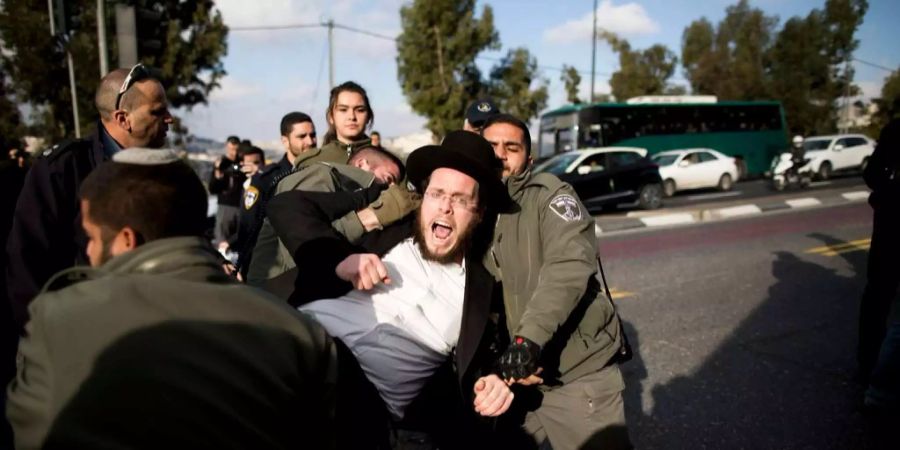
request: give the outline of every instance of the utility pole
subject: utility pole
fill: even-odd
[[[75,81],[74,68],[71,52],[67,48],[66,52],[68,69],[70,81],[70,87],[73,109],[74,129],[76,138],[81,138],[80,123]],[[51,36],[56,40],[56,26],[54,22],[54,11],[53,4],[54,0],[48,0],[48,4]]]
[[[334,23],[333,19],[329,19],[325,24],[328,28],[328,46],[329,68],[329,89],[334,89],[334,76],[333,53],[334,44],[333,41],[333,35]]]
[[[592,40],[592,57],[591,59],[592,63],[591,72],[591,84],[590,101],[592,104],[595,100],[595,77],[596,55],[597,29],[597,0],[594,0],[593,5],[593,17]]]
[[[845,66],[844,68],[845,72],[844,107],[844,117],[843,126],[841,130],[842,133],[846,133],[849,131],[850,111],[850,56],[848,53],[845,57]]]
[[[109,72],[108,65],[107,37],[106,34],[106,17],[104,4],[105,0],[97,0],[97,22],[98,44],[100,68],[100,78],[104,77]]]

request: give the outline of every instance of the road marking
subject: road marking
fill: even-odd
[[[795,199],[790,199],[785,201],[789,206],[793,208],[797,208],[813,206],[820,205],[822,202],[815,198],[799,198]]]
[[[613,288],[609,290],[613,300],[617,300],[625,298],[634,296],[635,294],[636,293],[632,292],[620,290],[616,288]]]
[[[725,218],[734,217],[751,214],[762,213],[759,207],[752,204],[743,205],[725,208],[714,210],[714,212]]]
[[[835,256],[839,254],[847,253],[857,251],[864,251],[870,249],[871,239],[867,238],[842,243],[823,246],[812,248],[805,251],[808,254],[819,254],[825,256]]]
[[[687,200],[701,200],[708,199],[723,198],[737,196],[741,195],[743,193],[740,191],[731,191],[733,192],[716,193],[696,195],[686,197]]]
[[[640,219],[646,226],[655,226],[679,224],[689,223],[693,223],[695,220],[692,214],[688,213],[677,213],[673,214],[669,214],[645,217]]]
[[[833,183],[830,181],[816,181],[818,182],[813,182],[809,183],[809,186],[812,187],[817,187],[830,185]]]
[[[853,191],[851,192],[846,192],[842,194],[842,198],[843,197],[848,200],[857,200],[866,199],[870,196],[868,191]]]

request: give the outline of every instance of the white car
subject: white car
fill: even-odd
[[[706,188],[715,187],[723,191],[729,191],[739,176],[738,168],[735,159],[712,149],[699,148],[663,151],[652,156],[652,161],[659,165],[659,172],[663,182],[663,188],[665,196],[672,196],[678,191],[689,189]]]
[[[842,135],[818,136],[806,138],[803,144],[805,151],[805,158],[810,160],[801,170],[813,172],[820,179],[828,179],[834,171],[857,169],[863,170],[874,150],[875,142],[864,135],[856,134],[846,134]]]

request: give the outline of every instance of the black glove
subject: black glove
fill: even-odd
[[[510,378],[515,379],[519,379],[526,378],[536,372],[538,362],[540,355],[540,346],[529,340],[520,336],[516,336],[512,342],[500,358],[498,364],[501,378],[505,380]]]

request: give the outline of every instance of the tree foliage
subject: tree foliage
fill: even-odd
[[[607,31],[603,31],[599,37],[605,40],[619,56],[619,70],[613,73],[610,82],[612,93],[618,101],[624,101],[632,97],[644,95],[660,95],[666,93],[669,88],[667,81],[674,73],[677,62],[677,56],[664,45],[656,44],[644,50],[632,50],[628,42]]]
[[[20,113],[14,100],[8,89],[7,81],[4,76],[0,76],[0,153],[0,158],[6,158],[5,152],[7,149],[19,146],[25,130],[21,118]]]
[[[853,71],[844,65],[858,46],[858,41],[853,36],[862,21],[868,6],[866,0],[827,0],[824,10],[814,9],[805,18],[795,17],[786,22],[769,51],[769,72],[771,80],[772,96],[783,104],[791,132],[802,134],[821,134],[835,131],[838,108],[838,100],[846,94],[855,95],[860,91],[852,85]]]
[[[581,81],[581,77],[576,68],[564,64],[560,79],[563,82],[566,95],[567,102],[574,104],[582,103],[578,96],[579,86]]]
[[[886,125],[891,120],[900,116],[900,66],[898,69],[891,73],[885,80],[879,98],[872,100],[878,106],[878,111],[873,118],[871,125],[865,131],[871,136],[878,136],[882,127]]]
[[[772,35],[778,22],[777,17],[765,15],[762,10],[751,8],[746,0],[740,0],[737,4],[727,7],[725,17],[715,28],[707,19],[702,18],[691,23],[685,30],[682,37],[682,63],[694,92],[700,94],[712,94],[727,100],[753,100],[767,97],[768,91],[766,76],[766,52],[772,41]]]
[[[0,37],[6,50],[0,57],[0,67],[10,77],[12,87],[22,101],[34,106],[35,130],[53,140],[73,135],[71,96],[65,50],[72,52],[76,79],[76,92],[83,131],[98,118],[92,99],[100,77],[97,35],[96,1],[92,0],[67,0],[73,15],[79,18],[79,24],[74,27],[68,40],[60,41],[50,35],[47,2],[43,0],[4,0],[0,18]],[[189,107],[204,102],[225,72],[221,60],[227,50],[226,41],[227,29],[219,12],[213,10],[214,2],[210,0],[123,0],[124,4],[133,5],[161,12],[165,26],[165,39],[158,49],[141,55],[141,61],[158,69],[172,107]],[[106,18],[110,68],[117,68],[114,9],[108,3]]]
[[[480,18],[475,17],[475,0],[415,0],[400,11],[403,30],[397,41],[398,80],[413,110],[427,118],[427,128],[439,137],[462,126],[465,107],[483,95],[492,95],[501,110],[515,114],[523,120],[530,120],[546,103],[546,87],[537,76],[537,63],[526,49],[513,49],[484,77],[474,60],[482,50],[495,50],[500,48],[499,36],[493,25],[493,13],[490,6],[483,6]]]

